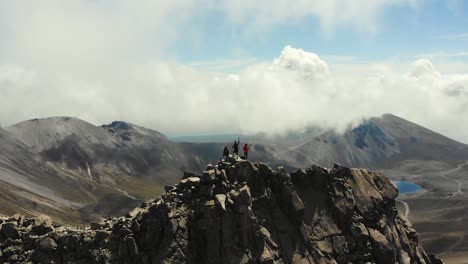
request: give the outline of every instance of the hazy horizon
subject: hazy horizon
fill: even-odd
[[[346,132],[346,129],[352,129],[369,120],[369,118],[362,118],[361,120],[352,123],[348,123],[348,126],[340,130],[335,127],[328,127],[328,128],[321,126],[318,127],[310,126],[305,127],[299,130],[285,130],[278,133],[270,133],[261,131],[256,133],[251,133],[239,131],[210,131],[203,133],[172,134],[171,134],[154,127],[144,127],[146,128],[157,131],[164,134],[166,136],[171,140],[178,142],[205,142],[203,143],[212,142],[230,142],[240,137],[244,140],[246,139],[241,137],[255,137],[259,135],[257,133],[263,134],[271,139],[277,136],[287,136],[287,134],[298,135],[297,133],[306,133],[307,129],[313,129],[320,128],[323,133],[327,130],[333,130],[339,134]],[[73,116],[53,116],[49,117],[42,117],[25,120],[9,125],[3,125],[0,121],[0,128],[16,125],[25,122],[38,119],[57,118],[75,118],[96,126],[110,125],[113,122],[126,122],[138,126],[142,126],[141,124],[133,123],[123,120],[113,120],[99,124],[90,122],[79,117]],[[390,113],[386,113],[380,116],[370,117],[373,118],[380,118],[387,114],[394,115]],[[440,134],[445,135],[426,126],[426,128]],[[452,138],[462,143],[467,144],[466,142]],[[415,123],[410,120],[406,120],[413,123]]]

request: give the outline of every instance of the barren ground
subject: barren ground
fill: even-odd
[[[460,163],[460,167],[446,164],[436,161],[406,161],[398,165],[398,169],[386,170],[382,171],[393,180],[404,180],[416,183],[424,188],[424,192],[410,195],[400,195],[399,199],[401,200],[398,207],[402,215],[406,214],[406,209],[403,203],[407,203],[409,210],[409,219],[415,227],[419,235],[420,240],[427,251],[432,254],[441,255],[447,263],[468,263],[468,191],[465,186],[468,186],[468,166]]]

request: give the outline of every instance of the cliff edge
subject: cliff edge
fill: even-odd
[[[216,168],[197,174],[186,173],[178,184],[166,187],[166,193],[161,198],[146,202],[123,217],[106,219],[98,223],[91,223],[91,228],[79,229],[53,225],[49,217],[27,218],[19,215],[0,219],[0,263],[214,263],[428,263],[443,263],[440,259],[428,255],[418,242],[417,233],[408,221],[399,216],[395,206],[398,191],[384,175],[361,169],[352,169],[338,166],[331,170],[315,166],[289,174],[281,168],[273,170],[264,164],[232,159]]]

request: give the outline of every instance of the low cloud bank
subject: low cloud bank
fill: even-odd
[[[350,124],[367,117],[390,113],[406,118],[459,140],[468,142],[466,132],[468,128],[468,74],[442,74],[428,59],[420,59],[408,65],[376,64],[355,66],[351,65],[329,65],[316,54],[287,46],[277,58],[270,62],[260,63],[249,66],[237,74],[223,74],[200,71],[184,65],[162,62],[121,66],[114,72],[103,71],[92,78],[85,78],[64,73],[11,65],[0,65],[0,119],[4,125],[12,124],[26,119],[61,115],[76,116],[95,124],[107,123],[113,120],[126,120],[170,134],[195,134],[229,132],[253,133],[257,132],[278,133],[300,129],[312,125],[343,130]]]

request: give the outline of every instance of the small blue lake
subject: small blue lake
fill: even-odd
[[[398,189],[400,194],[411,194],[419,192],[423,190],[424,189],[420,186],[414,183],[406,181],[392,181],[392,182],[397,188]]]

